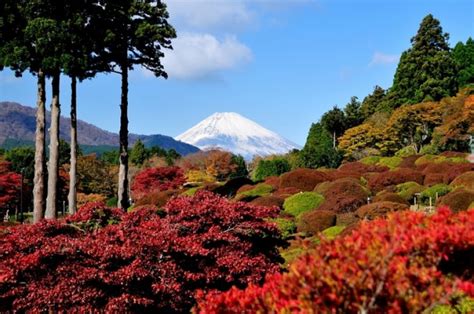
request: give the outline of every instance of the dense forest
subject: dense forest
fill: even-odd
[[[470,38],[451,47],[438,19],[428,14],[400,58],[391,88],[377,87],[361,101],[354,95],[344,107],[335,106],[311,125],[303,148],[284,155],[256,157],[249,163],[241,156],[217,149],[182,156],[174,150],[146,146],[139,140],[128,148],[128,75],[134,66],[142,65],[159,77],[168,77],[160,61],[177,33],[169,23],[166,6],[162,1],[94,0],[55,2],[41,0],[27,1],[3,1],[0,5],[0,65],[19,76],[28,71],[37,77],[38,89],[35,148],[17,147],[0,151],[0,229],[0,312],[162,312],[166,313],[321,312],[365,313],[396,312],[472,313],[474,309],[474,163],[470,161],[474,130],[474,41]],[[100,154],[84,154],[77,143],[76,84],[100,73],[118,73],[121,78],[120,148]],[[59,141],[60,75],[71,77],[71,142]],[[52,105],[48,150],[46,146],[45,112],[45,78],[51,78]]]

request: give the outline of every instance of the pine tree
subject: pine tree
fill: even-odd
[[[346,118],[344,112],[336,106],[335,106],[330,110],[328,112],[324,113],[321,119],[321,124],[326,130],[332,134],[333,138],[333,148],[337,147],[336,146],[336,138],[343,134],[346,129]]]
[[[417,34],[411,39],[412,47],[406,51],[402,53],[394,79],[393,85],[390,92],[392,100],[391,107],[395,108],[401,105],[409,103],[415,103],[428,100],[440,100],[442,97],[454,95],[457,90],[457,72],[455,63],[451,56],[448,43],[449,35],[443,31],[439,21],[430,14],[425,17],[421,23]]]
[[[303,167],[312,168],[326,167],[331,168],[336,168],[340,165],[343,156],[341,152],[333,147],[333,143],[332,136],[321,123],[316,123],[311,126],[306,143],[300,154],[301,163]]]
[[[458,43],[453,50],[452,55],[458,67],[459,72],[458,75],[458,79],[459,87],[465,86],[469,84],[474,84],[474,41],[470,36],[465,44],[461,42]]]
[[[130,152],[130,161],[134,164],[140,166],[149,158],[150,154],[141,140],[137,140],[132,148]]]
[[[361,104],[357,97],[353,96],[352,98],[351,96],[351,101],[346,105],[344,109],[345,119],[345,129],[351,128],[360,124],[363,122],[364,118],[361,111]]]
[[[381,87],[377,85],[374,88],[373,92],[364,98],[362,102],[360,110],[362,115],[364,119],[368,118],[376,112],[381,110],[381,105],[386,95],[386,91]]]
[[[121,75],[121,111],[119,136],[120,140],[120,158],[118,192],[118,207],[126,209],[129,205],[128,185],[129,187],[128,169],[128,72],[137,64],[152,72],[157,77],[168,78],[160,59],[164,57],[163,48],[171,48],[171,39],[177,37],[174,28],[167,22],[169,17],[166,6],[161,0],[104,0],[102,4],[103,14],[99,28],[105,33],[103,56],[105,62],[111,65],[111,71]]]

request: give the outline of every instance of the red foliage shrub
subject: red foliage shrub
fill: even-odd
[[[470,171],[474,171],[474,164],[470,163],[459,163],[444,162],[440,163],[427,163],[423,169],[422,172],[424,175],[429,176],[428,183],[432,183],[437,179],[438,183],[443,183],[448,184],[454,180],[454,179],[462,174]],[[442,175],[442,182],[439,176],[439,175]],[[437,174],[438,176],[433,176],[433,174]]]
[[[123,213],[117,223],[93,230],[80,228],[89,218],[96,219],[97,215],[92,208],[115,215],[115,211],[91,205],[83,209],[68,221],[44,221],[38,224],[13,227],[0,236],[0,312],[54,312],[73,311],[90,313],[95,312],[187,312],[193,306],[196,290],[200,289],[205,293],[225,290],[234,285],[243,288],[249,283],[261,284],[266,273],[278,273],[281,260],[276,246],[280,244],[279,232],[274,224],[267,223],[266,219],[277,215],[278,209],[231,202],[208,192],[198,192],[195,197],[182,197],[171,200],[162,212],[144,208],[128,213]]]
[[[142,197],[135,202],[134,205],[138,206],[151,205],[155,206],[159,208],[163,207],[172,197],[178,195],[178,191],[174,190],[168,190],[166,191],[154,191],[147,194]]]
[[[280,184],[280,177],[276,176],[270,176],[272,177],[267,177],[264,182],[266,184],[271,185],[274,189],[278,189]]]
[[[381,192],[374,197],[372,201],[375,203],[378,202],[385,202],[385,201],[403,204],[404,205],[405,205],[408,209],[410,205],[409,202],[404,199],[399,195],[396,193],[384,191]]]
[[[341,165],[338,169],[339,171],[344,172],[351,173],[355,173],[359,174],[359,176],[363,174],[363,173],[374,172],[384,172],[389,170],[389,168],[385,166],[374,165],[370,165],[359,162],[349,162]]]
[[[144,170],[137,174],[131,186],[132,195],[135,200],[137,200],[149,193],[158,191],[162,191],[176,189],[182,186],[185,182],[185,177],[180,167],[160,167],[158,168],[149,168]]]
[[[474,191],[474,171],[470,171],[463,174],[457,177],[451,182],[451,186],[456,187],[463,187],[468,190]]]
[[[461,259],[474,247],[474,211],[452,214],[447,208],[442,208],[433,216],[407,211],[390,215],[388,219],[382,219],[362,224],[347,237],[339,237],[332,241],[324,241],[311,253],[303,256],[290,267],[288,273],[270,276],[262,287],[252,285],[243,291],[236,288],[218,295],[202,295],[196,311],[203,313],[366,313],[415,313],[422,312],[439,302],[449,304],[451,297],[461,292],[474,296],[474,291],[471,278],[458,275],[446,276],[449,267],[443,266]],[[468,264],[461,272],[470,269]]]
[[[359,207],[367,203],[368,192],[361,186],[360,181],[353,178],[343,178],[330,182],[326,182],[317,187],[317,189],[325,198],[325,202],[317,209],[322,210],[327,210],[337,212],[335,213],[351,212],[355,210]]]
[[[455,212],[464,211],[468,209],[470,205],[474,202],[474,192],[467,190],[463,188],[459,188],[447,194],[439,199],[439,204],[450,207]]]
[[[254,199],[250,202],[252,205],[270,207],[275,207],[275,206],[281,209],[283,207],[284,199],[276,196],[265,196]]]
[[[341,226],[350,226],[355,224],[360,221],[359,220],[358,216],[357,218],[354,212],[349,212],[347,213],[337,214],[336,221],[336,225]]]
[[[412,169],[406,168],[400,168],[393,171],[388,171],[380,174],[374,177],[369,179],[368,184],[369,188],[374,192],[378,192],[392,186],[409,181],[413,181],[418,183],[423,184],[424,177],[422,173]]]
[[[360,219],[365,219],[372,220],[376,218],[382,217],[386,217],[387,214],[391,212],[400,211],[409,209],[409,206],[395,202],[385,201],[377,202],[365,205],[359,208],[355,213],[356,217]]]
[[[317,210],[310,211],[305,213],[300,216],[297,222],[297,231],[303,233],[308,236],[314,235],[336,224],[336,215],[333,211],[321,210],[317,209]]]
[[[431,186],[442,183],[447,184],[446,175],[442,173],[429,173],[425,175],[423,185],[426,186]]]
[[[330,176],[323,172],[315,170],[310,169],[300,168],[284,174],[280,178],[280,188],[284,188],[291,187],[296,188],[302,191],[312,191],[318,183],[330,180]]]
[[[13,201],[19,197],[18,192],[21,186],[21,175],[13,172],[6,172],[0,175],[0,209],[6,209],[14,207]]]

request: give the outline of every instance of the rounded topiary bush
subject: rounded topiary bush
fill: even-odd
[[[440,183],[442,184],[437,184],[427,188],[422,192],[421,191],[420,200],[423,204],[429,204],[429,201],[431,197],[432,203],[433,206],[438,198],[443,196],[449,193],[452,189],[450,186]]]
[[[383,201],[385,202],[380,202],[368,204],[361,207],[355,212],[356,216],[360,219],[365,219],[372,220],[379,217],[385,217],[390,212],[394,212],[409,209],[409,207],[403,204],[393,202]]]
[[[250,203],[254,205],[261,206],[271,207],[275,206],[281,208],[283,207],[284,199],[277,196],[269,195],[267,196],[259,197],[251,201]]]
[[[385,166],[384,166],[365,164],[361,162],[349,162],[341,165],[338,169],[339,171],[349,173],[355,173],[361,175],[364,173],[373,172],[384,172],[389,170],[389,168]]]
[[[322,195],[312,192],[302,192],[285,199],[283,206],[285,212],[295,217],[299,217],[303,213],[319,207],[324,200],[324,198]]]
[[[429,163],[425,164],[422,171],[425,176],[425,185],[433,185],[439,183],[443,183],[448,184],[454,180],[454,179],[462,174],[470,171],[474,171],[474,164],[468,163],[460,163],[444,162],[439,163]]]
[[[372,201],[375,203],[378,202],[385,202],[385,201],[403,204],[407,207],[409,207],[409,202],[396,193],[392,192],[384,191],[382,191],[375,196]]]
[[[462,187],[468,190],[474,191],[474,171],[470,171],[463,174],[454,179],[451,183],[450,186],[455,187]]]
[[[325,198],[325,202],[321,205],[319,209],[324,210],[330,210],[337,213],[350,212],[367,203],[368,191],[361,185],[359,180],[352,178],[344,178],[329,182],[320,184],[315,190],[320,191]]]
[[[393,169],[397,167],[401,164],[403,160],[401,157],[394,156],[392,157],[383,157],[378,161],[377,165],[381,166],[385,166],[391,169]]]
[[[421,156],[417,155],[411,155],[406,157],[405,157],[399,165],[398,167],[403,168],[416,168],[415,161]]]
[[[326,181],[330,180],[330,176],[324,172],[310,169],[302,168],[283,174],[280,178],[280,188],[294,187],[303,191],[313,191],[317,184]]]
[[[270,185],[263,183],[260,183],[253,187],[255,188],[240,193],[236,195],[236,200],[252,200],[256,198],[268,195],[273,191],[273,187]]]
[[[472,202],[474,202],[474,192],[467,190],[463,188],[459,188],[449,193],[444,196],[439,200],[439,204],[447,206],[455,212],[463,211],[468,210]]]
[[[349,226],[355,224],[361,220],[356,216],[354,212],[347,212],[349,213],[345,213],[337,214],[336,221],[336,225],[341,226]]]
[[[280,182],[280,177],[276,176],[272,176],[265,179],[264,183],[270,185],[276,190],[279,188]]]
[[[397,185],[406,182],[411,181],[423,184],[424,177],[422,173],[418,171],[412,169],[406,168],[399,168],[399,169],[392,171],[381,173],[369,179],[368,184],[369,188],[374,192],[378,192],[383,190],[389,187]]]
[[[294,233],[296,232],[297,228],[296,224],[293,218],[287,217],[279,217],[269,220],[269,222],[275,223],[280,232],[283,239],[287,239],[293,236]]]
[[[417,182],[410,181],[408,182],[402,183],[397,185],[395,190],[403,199],[409,202],[410,202],[414,199],[415,195],[422,192],[425,188],[425,187],[417,183]]]
[[[335,225],[336,223],[336,215],[333,211],[321,210],[318,209],[303,213],[297,220],[297,231],[302,233],[307,236],[311,236],[316,234],[322,231]]]

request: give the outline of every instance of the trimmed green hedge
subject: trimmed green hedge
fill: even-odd
[[[299,217],[303,213],[316,208],[320,206],[324,201],[324,197],[318,193],[312,192],[302,192],[287,198],[284,203],[283,208],[284,206],[284,211],[291,215],[295,217]]]

